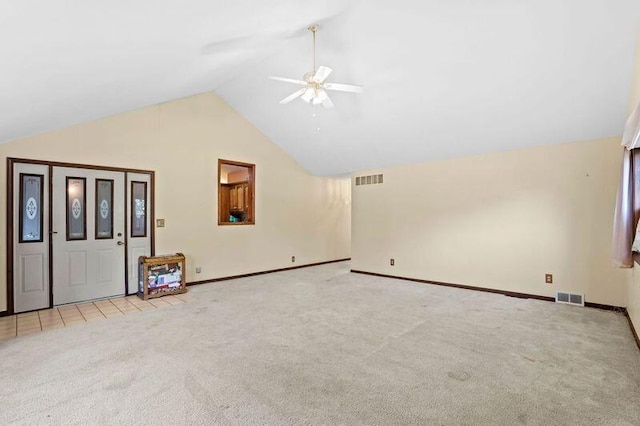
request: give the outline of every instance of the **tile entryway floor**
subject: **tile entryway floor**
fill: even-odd
[[[55,308],[14,315],[0,318],[0,340],[7,339],[53,329],[71,326],[77,324],[101,320],[116,316],[127,315],[145,310],[159,308],[187,302],[193,298],[186,293],[184,294],[166,296],[145,301],[136,296],[121,297],[90,302],[60,306]]]

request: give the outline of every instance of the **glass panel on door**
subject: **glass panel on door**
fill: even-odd
[[[19,224],[20,228],[19,235],[20,236],[19,243],[34,242],[43,242],[42,232],[43,222],[42,212],[43,198],[42,184],[44,179],[44,175],[20,174],[20,203]]]
[[[67,241],[76,240],[86,240],[86,179],[77,177],[66,177],[66,205],[67,209],[66,214],[67,236]]]
[[[113,189],[114,181],[107,179],[96,179],[96,185],[95,228],[95,239],[113,239]]]
[[[131,218],[131,237],[147,237],[147,232],[146,207],[145,205],[147,196],[147,182],[142,182],[132,181],[132,195]]]

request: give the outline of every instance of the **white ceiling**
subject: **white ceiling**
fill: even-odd
[[[312,173],[331,175],[398,164],[470,155],[484,152],[620,135],[628,108],[634,55],[640,21],[639,0],[396,0],[392,1],[300,0],[261,1],[255,0],[121,0],[99,1],[49,0],[0,1],[0,142],[14,139],[182,97],[213,90]],[[283,106],[277,102],[295,90],[296,86],[266,79],[270,75],[299,78],[311,68],[311,38],[306,26],[318,22],[318,63],[335,69],[327,81],[365,85],[364,94],[332,93],[335,109],[314,108],[299,100]]]

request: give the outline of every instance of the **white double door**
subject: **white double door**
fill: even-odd
[[[147,190],[151,175],[114,171],[27,164],[16,164],[14,171],[14,312],[22,312],[58,305],[134,293],[137,289],[137,258],[151,253],[149,205],[150,195]]]

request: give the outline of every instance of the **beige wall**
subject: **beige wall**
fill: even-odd
[[[637,332],[640,333],[640,268],[637,264],[630,272],[630,278],[628,284],[628,292],[627,309]],[[638,41],[638,46],[636,54],[636,63],[635,67],[634,80],[631,97],[631,102],[630,109],[634,108],[640,101],[640,34],[639,32]]]
[[[640,102],[640,30],[638,36],[638,40],[636,52],[635,63],[633,78],[631,95],[630,100],[630,112]]]
[[[625,277],[629,272],[612,267],[610,258],[613,212],[621,160],[620,138],[602,140],[540,147],[363,172],[356,175],[384,173],[384,184],[352,187],[352,268],[371,272],[505,290],[553,297],[556,290],[566,290],[584,293],[586,301],[625,307],[627,296]],[[544,282],[544,273],[553,273],[554,283],[550,285]],[[389,258],[395,258],[395,266],[389,266]]]
[[[296,265],[350,257],[350,180],[312,177],[287,155],[217,96],[213,94],[204,94],[0,145],[0,176],[6,177],[6,156],[14,157],[156,170],[156,218],[165,218],[166,228],[156,228],[156,254],[183,252],[187,257],[187,281],[193,281],[293,266],[291,256],[296,255]],[[252,226],[217,226],[217,162],[219,158],[256,164],[256,224]],[[6,278],[4,272],[0,277],[0,312],[6,309]],[[6,271],[5,232],[0,242],[0,270]],[[0,226],[6,227],[6,204],[0,206]],[[0,200],[6,200],[6,183],[0,184]],[[203,267],[202,274],[195,274],[195,266]]]

